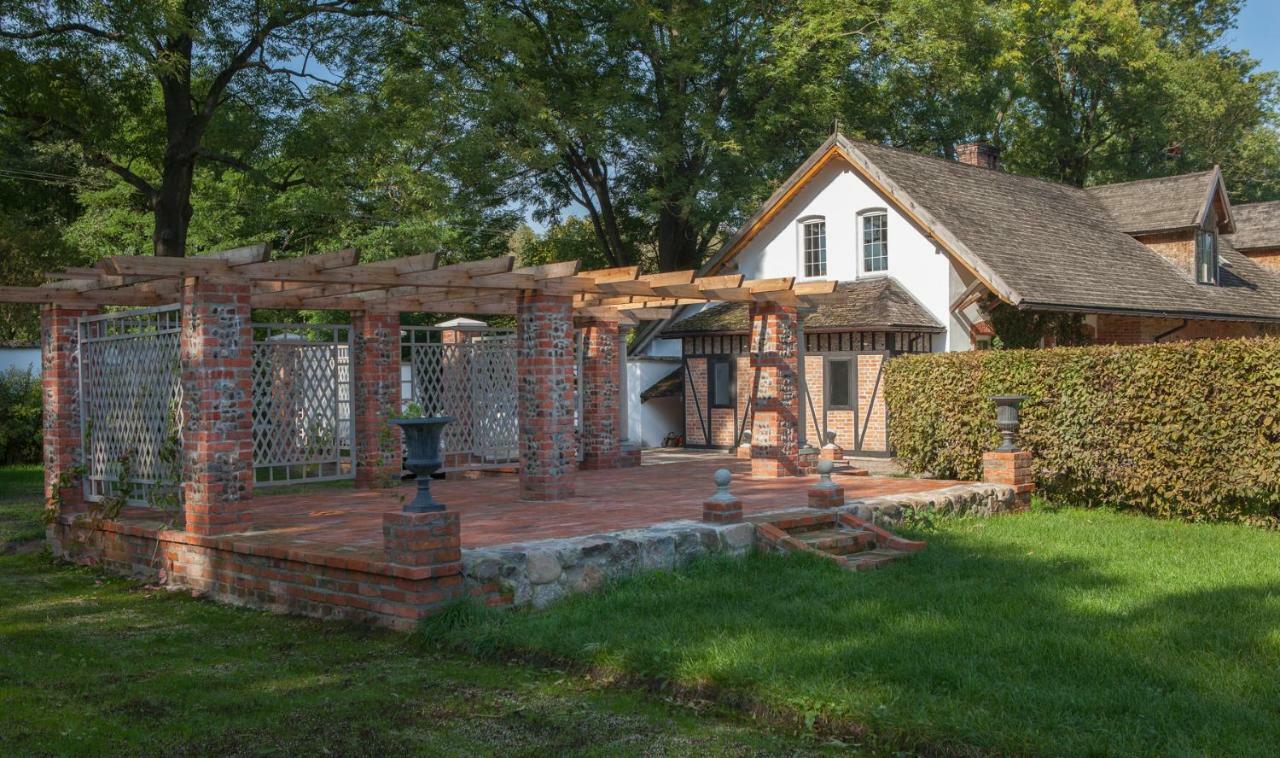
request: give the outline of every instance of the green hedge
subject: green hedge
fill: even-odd
[[[0,465],[40,462],[42,453],[42,390],[40,378],[25,370],[10,368],[0,372]]]
[[[972,352],[903,357],[887,362],[885,381],[892,443],[898,456],[911,469],[948,477],[979,478],[982,452],[999,444],[991,395],[1012,393],[1028,395],[1022,414],[1022,443],[1034,455],[1038,484],[1051,497],[1085,505],[1121,505],[1156,515],[1202,520],[1275,521],[1280,514],[1280,338],[1179,343],[1136,347],[1096,347]]]

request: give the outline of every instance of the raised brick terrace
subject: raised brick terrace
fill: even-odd
[[[715,469],[726,467],[735,473],[731,491],[742,500],[745,514],[805,506],[806,491],[818,478],[750,479],[750,462],[719,454],[699,453],[645,455],[645,464],[639,468],[579,471],[575,496],[545,503],[519,500],[519,478],[509,475],[466,480],[438,480],[432,483],[433,496],[461,515],[461,540],[463,549],[525,541],[609,532],[683,519],[701,519],[703,501],[715,490],[712,480]],[[402,498],[413,498],[412,483],[389,489],[314,488],[290,494],[271,494],[263,488],[252,501],[246,531],[222,536],[230,541],[349,556],[375,561],[384,561],[382,513],[399,510]],[[836,475],[849,498],[920,492],[955,485],[954,481]],[[125,521],[154,520],[154,513],[136,510]]]

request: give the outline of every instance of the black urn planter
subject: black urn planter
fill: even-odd
[[[453,421],[453,417],[442,416],[438,417],[392,419],[391,423],[401,426],[407,450],[406,467],[417,476],[417,493],[415,498],[404,506],[404,512],[417,513],[445,511],[445,505],[433,500],[430,491],[431,475],[442,467],[441,440],[443,428]]]
[[[996,451],[1007,452],[1018,452],[1017,435],[1020,425],[1019,416],[1019,410],[1022,403],[1027,400],[1027,396],[1017,395],[998,395],[990,398],[996,406],[997,414],[997,425],[1002,437],[1002,442]]]

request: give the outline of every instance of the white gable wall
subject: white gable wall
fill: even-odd
[[[743,247],[729,265],[750,279],[792,276],[802,279],[800,232],[799,220],[821,215],[826,221],[827,251],[827,280],[848,281],[858,278],[861,243],[860,212],[882,208],[888,214],[888,270],[862,276],[892,276],[927,308],[939,323],[950,326],[949,335],[957,332],[950,313],[953,289],[968,273],[953,272],[950,260],[916,226],[841,160],[834,160],[803,187],[766,227]],[[950,343],[941,336],[934,338],[935,350],[968,348],[967,335],[963,335],[963,344]]]

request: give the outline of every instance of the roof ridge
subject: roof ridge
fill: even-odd
[[[1152,183],[1180,179],[1213,175],[1216,168],[1156,177],[1149,177],[1089,186],[1082,189],[1088,191],[1129,186],[1146,183]]]

